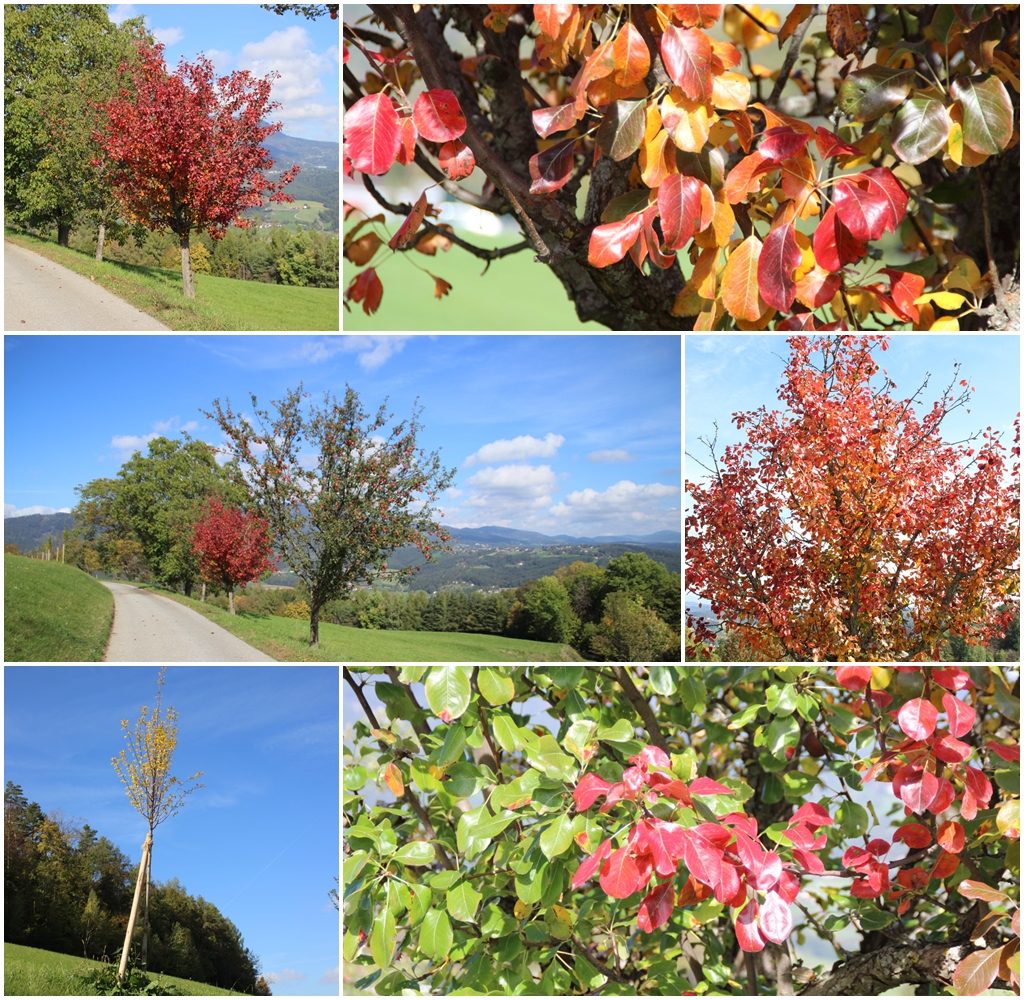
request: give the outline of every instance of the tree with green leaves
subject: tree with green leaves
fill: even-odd
[[[112,763],[126,789],[130,802],[148,824],[147,847],[139,879],[145,878],[146,889],[142,947],[142,967],[146,968],[149,921],[149,886],[151,878],[152,839],[155,828],[178,812],[188,795],[204,785],[198,784],[186,789],[186,783],[170,774],[172,760],[177,744],[177,714],[171,706],[161,718],[162,689],[166,666],[159,673],[157,703],[152,715],[144,705],[134,730],[130,730],[128,719],[121,722],[128,748],[112,759]],[[129,920],[119,973],[123,975],[134,922]],[[198,771],[185,780],[191,782],[202,776],[203,772]]]
[[[414,573],[418,566],[388,571],[387,556],[403,545],[415,545],[428,561],[432,553],[445,548],[450,537],[434,519],[434,502],[452,482],[456,471],[443,468],[437,451],[428,454],[417,446],[420,410],[415,410],[411,419],[392,426],[387,436],[382,433],[391,419],[384,402],[374,417],[364,411],[354,390],[347,386],[343,404],[325,392],[323,409],[313,406],[304,414],[302,383],[273,404],[278,415],[259,408],[255,395],[250,396],[257,426],[216,399],[213,412],[202,411],[207,418],[216,420],[228,440],[227,447],[247,483],[255,510],[269,522],[282,559],[309,589],[310,646],[319,645],[319,615],[324,604],[349,592],[357,583],[371,583],[379,577],[400,578]],[[305,459],[311,450],[316,456],[312,464]]]
[[[302,16],[313,21],[327,13],[333,21],[338,17],[339,4],[260,4],[262,8],[278,15],[282,15],[289,11]]]

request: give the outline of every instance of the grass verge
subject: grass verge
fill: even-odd
[[[109,261],[96,262],[94,254],[63,247],[51,241],[5,228],[5,240],[36,253],[81,275],[92,278],[115,295],[174,330],[188,331],[237,330],[273,331],[280,330],[339,330],[339,290],[289,286],[195,274],[196,299],[190,302],[183,297],[181,271]]]
[[[79,976],[104,966],[101,962],[5,942],[4,947],[4,996],[41,996],[94,995]],[[181,978],[152,974],[164,986],[174,986],[182,995],[204,995],[243,996],[247,995]]]
[[[194,610],[252,646],[280,661],[379,662],[549,662],[579,661],[583,658],[569,646],[558,643],[516,639],[490,635],[357,629],[320,622],[320,647],[312,650],[308,645],[309,623],[301,620],[242,612],[232,616],[228,611],[154,586],[135,584],[157,592]]]
[[[4,661],[100,661],[108,640],[114,611],[113,596],[109,590],[84,572],[72,566],[4,554]]]

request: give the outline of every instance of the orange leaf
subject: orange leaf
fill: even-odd
[[[443,279],[431,274],[429,276],[435,279],[435,298],[440,299],[451,291],[452,285]]]
[[[777,37],[780,49],[783,44],[793,33],[796,29],[811,13],[815,5],[803,4],[796,4],[790,12],[782,26]]]
[[[708,140],[710,127],[717,118],[714,112],[710,112],[706,104],[689,100],[678,87],[674,87],[663,99],[660,107],[663,124],[677,147],[686,152],[699,153]]]
[[[932,869],[929,873],[929,877],[935,879],[943,879],[955,873],[960,866],[960,860],[958,856],[947,851],[943,850]]]
[[[946,821],[939,828],[937,838],[939,845],[948,853],[956,855],[963,851],[965,844],[965,832],[963,826],[955,821]]]
[[[828,4],[826,27],[829,40],[836,53],[841,56],[847,56],[854,52],[866,39],[866,31],[860,22],[863,17],[860,5],[846,4]]]
[[[389,789],[398,797],[404,795],[404,784],[400,770],[394,762],[390,762],[385,769],[384,775],[385,781]]]
[[[616,67],[614,75],[615,82],[621,87],[629,88],[643,81],[650,69],[650,54],[646,43],[638,30],[632,23],[627,21],[613,43],[612,52]]]
[[[722,283],[722,300],[726,309],[734,318],[754,322],[760,319],[767,307],[760,295],[758,287],[758,263],[762,247],[761,241],[752,234],[744,240],[731,254],[723,274]]]
[[[376,312],[380,305],[383,293],[383,288],[374,268],[369,268],[356,275],[346,291],[346,299],[363,303],[362,309],[367,316]]]
[[[389,248],[393,250],[401,249],[410,243],[421,225],[427,210],[426,192],[424,191],[420,196],[409,215],[404,221],[394,237],[388,243]]]

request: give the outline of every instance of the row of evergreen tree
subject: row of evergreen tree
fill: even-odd
[[[44,814],[37,802],[28,803],[21,787],[8,780],[5,787],[4,818],[5,876],[4,912],[5,941],[93,959],[113,958],[123,944],[139,869],[116,845],[85,824],[80,829],[56,811]],[[241,992],[270,993],[258,975],[258,958],[245,947],[239,929],[204,898],[190,896],[175,878],[150,889],[148,971],[178,976]],[[141,943],[141,920],[134,931]]]

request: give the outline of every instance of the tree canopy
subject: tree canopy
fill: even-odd
[[[971,996],[989,987],[1019,991],[1020,669],[974,664],[968,668],[917,666],[591,666],[564,664],[527,667],[424,666],[343,668],[344,679],[361,712],[344,737],[344,955],[347,983],[382,995],[402,992],[483,995],[873,995],[906,984]]]
[[[1012,602],[1019,592],[1019,412],[1012,454],[991,427],[957,443],[944,441],[941,424],[952,411],[968,406],[973,389],[956,369],[928,411],[917,414],[928,379],[911,395],[900,398],[878,360],[889,344],[884,336],[789,337],[790,355],[777,396],[786,409],[735,413],[732,420],[748,439],[716,456],[712,437],[705,438],[711,456],[690,456],[708,472],[707,481],[687,480],[694,507],[686,520],[687,588],[710,601],[713,615],[767,658],[813,661],[841,660],[935,659],[948,632],[981,645],[1005,631],[1017,610]]]
[[[782,13],[758,5],[704,4],[369,5],[373,18],[345,24],[345,175],[360,180],[370,197],[358,208],[346,202],[346,256],[356,268],[345,297],[372,315],[386,293],[383,266],[395,252],[430,254],[457,245],[489,265],[524,251],[555,274],[581,319],[617,329],[1017,329],[1019,319],[1014,272],[1019,254],[1018,146],[1019,6],[795,4]],[[456,233],[445,219],[446,197],[516,221],[523,241],[494,250]],[[398,203],[374,179],[394,171],[420,196]],[[433,294],[442,299],[452,287],[438,264]]]

